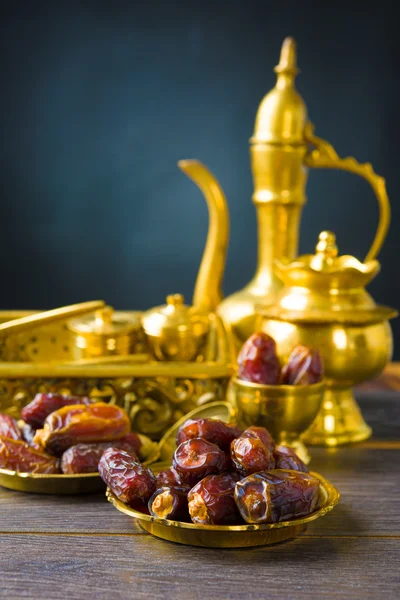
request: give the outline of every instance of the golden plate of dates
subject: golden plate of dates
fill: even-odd
[[[25,473],[4,469],[0,469],[0,486],[13,490],[23,492],[56,495],[70,495],[87,494],[103,492],[107,488],[97,472],[93,473],[75,474],[53,474]],[[140,455],[143,460],[143,465],[148,465],[156,461],[159,456],[158,445],[145,435],[138,434],[142,444],[140,451]]]
[[[336,488],[320,475],[312,471],[311,474],[320,481],[320,497],[319,508],[308,516],[272,524],[220,526],[212,525],[199,525],[191,523],[156,518],[137,511],[122,502],[108,488],[106,494],[108,501],[112,503],[117,510],[137,520],[142,529],[154,536],[172,542],[194,546],[220,548],[239,548],[270,545],[290,540],[295,538],[306,530],[307,524],[322,517],[333,509],[340,499],[340,495]],[[156,464],[152,466],[152,471],[157,472]],[[159,470],[165,467],[165,463],[159,466]]]

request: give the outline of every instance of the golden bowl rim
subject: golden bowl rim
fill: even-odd
[[[340,499],[340,492],[327,480],[321,475],[315,472],[309,473],[319,480],[326,494],[326,500],[323,506],[309,515],[299,518],[276,523],[233,525],[202,525],[186,522],[157,518],[135,510],[117,498],[111,490],[107,486],[106,495],[107,500],[119,511],[140,521],[153,522],[156,524],[174,528],[187,529],[194,531],[225,532],[245,532],[264,531],[306,524],[323,516],[332,510],[338,503]]]
[[[268,392],[272,395],[293,396],[301,397],[311,395],[315,393],[323,392],[325,390],[327,383],[325,378],[321,381],[313,384],[305,385],[274,384],[263,384],[245,381],[236,376],[232,376],[230,381],[239,387],[246,388],[250,390],[258,390]]]
[[[54,474],[49,474],[26,472],[22,472],[6,469],[0,468],[0,475],[4,475],[12,477],[18,477],[22,479],[32,479],[52,481],[55,480],[63,480],[71,479],[73,480],[91,478],[100,477],[98,472],[87,473],[71,474],[64,474],[60,473]]]

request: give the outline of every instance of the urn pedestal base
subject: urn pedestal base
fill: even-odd
[[[311,426],[301,438],[308,445],[333,447],[362,441],[367,439],[372,435],[372,430],[365,421],[362,415],[351,388],[342,389],[332,388],[327,388],[324,395],[322,406],[318,415]]]

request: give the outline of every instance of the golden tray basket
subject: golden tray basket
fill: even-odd
[[[145,344],[143,333],[139,332],[131,354],[127,356],[107,356],[92,360],[76,360],[75,339],[67,325],[68,319],[32,327],[28,331],[14,332],[0,338],[0,411],[19,418],[22,408],[33,399],[36,393],[50,392],[93,397],[101,401],[117,404],[124,408],[130,416],[133,430],[154,440],[159,440],[174,422],[190,411],[207,403],[224,399],[229,378],[234,373],[232,346],[228,333],[215,315],[209,314],[210,326],[206,343],[207,347],[204,360],[200,362],[189,362],[157,361],[144,354]],[[11,320],[34,315],[34,311],[1,311],[0,324]],[[142,313],[137,310],[123,313],[139,320]]]

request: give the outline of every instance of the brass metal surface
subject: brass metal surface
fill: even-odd
[[[122,503],[108,488],[106,493],[107,499],[113,504],[116,509],[125,514],[136,519],[144,530],[155,536],[165,540],[187,545],[220,548],[236,548],[269,545],[281,542],[295,538],[306,529],[307,524],[322,517],[333,509],[340,499],[340,495],[333,485],[317,473],[310,473],[319,479],[321,487],[321,507],[309,516],[273,524],[226,526],[202,525],[156,518],[139,512]],[[155,464],[153,468],[157,473]]]
[[[0,469],[0,486],[13,490],[21,492],[56,495],[72,495],[96,493],[103,491],[107,488],[98,473],[74,474],[48,474],[22,473],[5,469]],[[148,465],[157,461],[159,457],[158,445],[145,436],[139,434],[142,444],[140,451],[140,456],[144,464]]]
[[[284,285],[274,305],[260,310],[256,327],[275,338],[279,355],[286,361],[294,346],[301,344],[319,349],[323,359],[327,389],[319,416],[305,435],[308,444],[322,444],[332,446],[366,439],[372,432],[364,421],[351,391],[351,387],[379,375],[391,358],[393,347],[392,334],[388,319],[397,316],[397,311],[388,307],[377,306],[365,287],[381,269],[379,263],[374,259],[364,263],[351,256],[339,256],[335,236],[332,232],[325,231],[320,234],[315,254],[302,256],[291,262],[275,261],[275,271]]]
[[[248,382],[233,377],[228,385],[227,397],[236,411],[235,418],[240,426],[244,428],[255,425],[265,427],[271,434],[277,443],[290,446],[307,465],[310,461],[310,456],[302,440],[302,436],[309,428],[319,413],[325,389],[325,382],[302,386],[292,385],[266,385]]]

